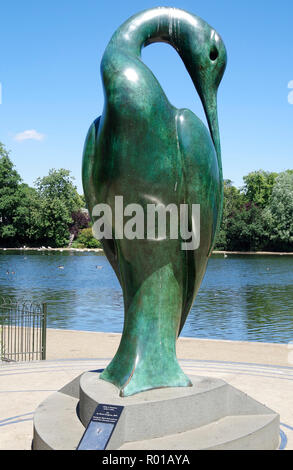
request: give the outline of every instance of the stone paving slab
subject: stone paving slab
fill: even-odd
[[[30,450],[33,431],[33,414],[38,405],[47,397],[64,386],[75,377],[86,371],[103,368],[109,363],[119,343],[120,335],[107,333],[75,332],[60,330],[48,330],[48,360],[18,363],[1,363],[0,368],[0,450]],[[207,376],[221,378],[280,414],[281,426],[281,448],[293,449],[293,365],[290,361],[290,352],[287,345],[260,343],[251,343],[227,341],[202,340],[183,338],[178,341],[178,353],[179,361],[185,373],[192,375]],[[83,354],[90,350],[89,357]],[[61,354],[71,356],[63,358]]]

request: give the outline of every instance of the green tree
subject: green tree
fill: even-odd
[[[222,221],[219,233],[216,242],[215,249],[222,250],[227,250],[227,235],[229,240],[228,228],[231,219],[238,213],[240,209],[243,204],[243,197],[240,192],[240,190],[233,186],[232,181],[227,178],[224,182],[224,195],[223,212]]]
[[[61,247],[68,244],[70,236],[69,227],[73,222],[71,214],[82,207],[82,200],[78,194],[76,188],[73,183],[73,178],[68,170],[64,169],[55,170],[51,169],[48,175],[42,178],[36,179],[36,187],[41,203],[41,237],[44,244],[55,247]]]
[[[76,187],[73,183],[74,179],[70,174],[70,171],[62,168],[58,170],[54,169],[50,170],[48,175],[42,178],[38,178],[35,183],[38,192],[43,199],[52,200],[56,198],[62,200],[70,212],[70,213],[75,211],[81,208],[83,204],[83,200],[79,195],[77,191]]]
[[[14,226],[13,219],[14,214],[19,202],[18,187],[21,180],[20,176],[14,167],[14,165],[9,157],[9,152],[5,149],[4,145],[0,142],[0,241],[2,246],[5,245],[10,244],[17,233],[16,227]]]
[[[81,230],[76,240],[76,241],[73,242],[72,247],[79,248],[101,248],[102,246],[100,241],[93,237],[92,228],[86,228]]]
[[[26,244],[29,246],[33,246],[37,245],[42,235],[41,200],[35,188],[30,187],[26,184],[23,183],[19,185],[17,192],[18,196],[18,204],[13,215],[13,224],[16,230],[15,242],[15,246]]]
[[[80,207],[85,208],[86,208],[86,203],[84,194],[78,196],[80,197],[82,206]]]
[[[246,201],[253,203],[261,207],[265,207],[268,203],[271,195],[276,178],[278,174],[274,172],[267,172],[263,170],[259,170],[250,173],[243,177],[244,182],[244,186],[242,189]]]
[[[275,181],[268,207],[264,211],[264,216],[266,231],[271,243],[271,249],[279,251],[293,251],[293,170],[287,170],[287,171],[279,174]]]
[[[253,196],[260,203],[259,195],[264,194],[262,185],[258,186],[262,191],[257,191],[255,184],[258,179],[257,175],[251,173],[244,178],[246,182],[246,190],[240,190],[234,186],[230,180],[224,180],[224,198],[223,215],[221,227],[217,241],[216,249],[231,251],[256,251],[265,249],[268,245],[269,241],[268,235],[265,228],[262,205],[248,199]],[[268,190],[266,196],[268,199]]]
[[[245,203],[234,215],[228,219],[226,237],[226,242],[227,250],[236,251],[257,251],[265,249],[268,243],[267,234],[264,228],[264,224],[262,212],[262,209],[255,204],[251,203]]]

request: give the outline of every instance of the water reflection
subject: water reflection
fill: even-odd
[[[182,332],[183,336],[206,338],[276,342],[287,342],[293,340],[293,257],[239,256],[228,256],[228,258],[214,256],[210,259],[203,283]],[[16,298],[25,298],[48,303],[48,326],[52,328],[60,328],[99,331],[121,332],[123,327],[123,299],[120,286],[106,258],[96,253],[52,252],[10,252],[0,251],[0,296],[7,296]]]
[[[216,255],[210,259],[205,278],[182,333],[185,336],[207,337],[217,339],[262,341],[273,342],[287,342],[293,339],[293,261],[293,257],[263,256],[244,256],[231,256],[225,259]]]

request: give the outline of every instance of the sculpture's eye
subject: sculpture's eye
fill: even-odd
[[[217,58],[219,54],[218,49],[215,47],[217,46],[213,46],[210,51],[210,59],[211,61],[215,61]]]

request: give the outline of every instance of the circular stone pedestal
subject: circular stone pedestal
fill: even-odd
[[[99,379],[99,371],[91,371],[83,374],[44,401],[36,410],[34,418],[34,428],[33,449],[71,450],[76,448],[91,417],[99,403],[117,405],[122,405],[124,409],[107,446],[107,450],[164,449],[276,449],[279,444],[279,415],[220,379],[190,376],[193,387],[164,388],[144,392],[128,397],[119,397],[119,391],[114,385]]]

